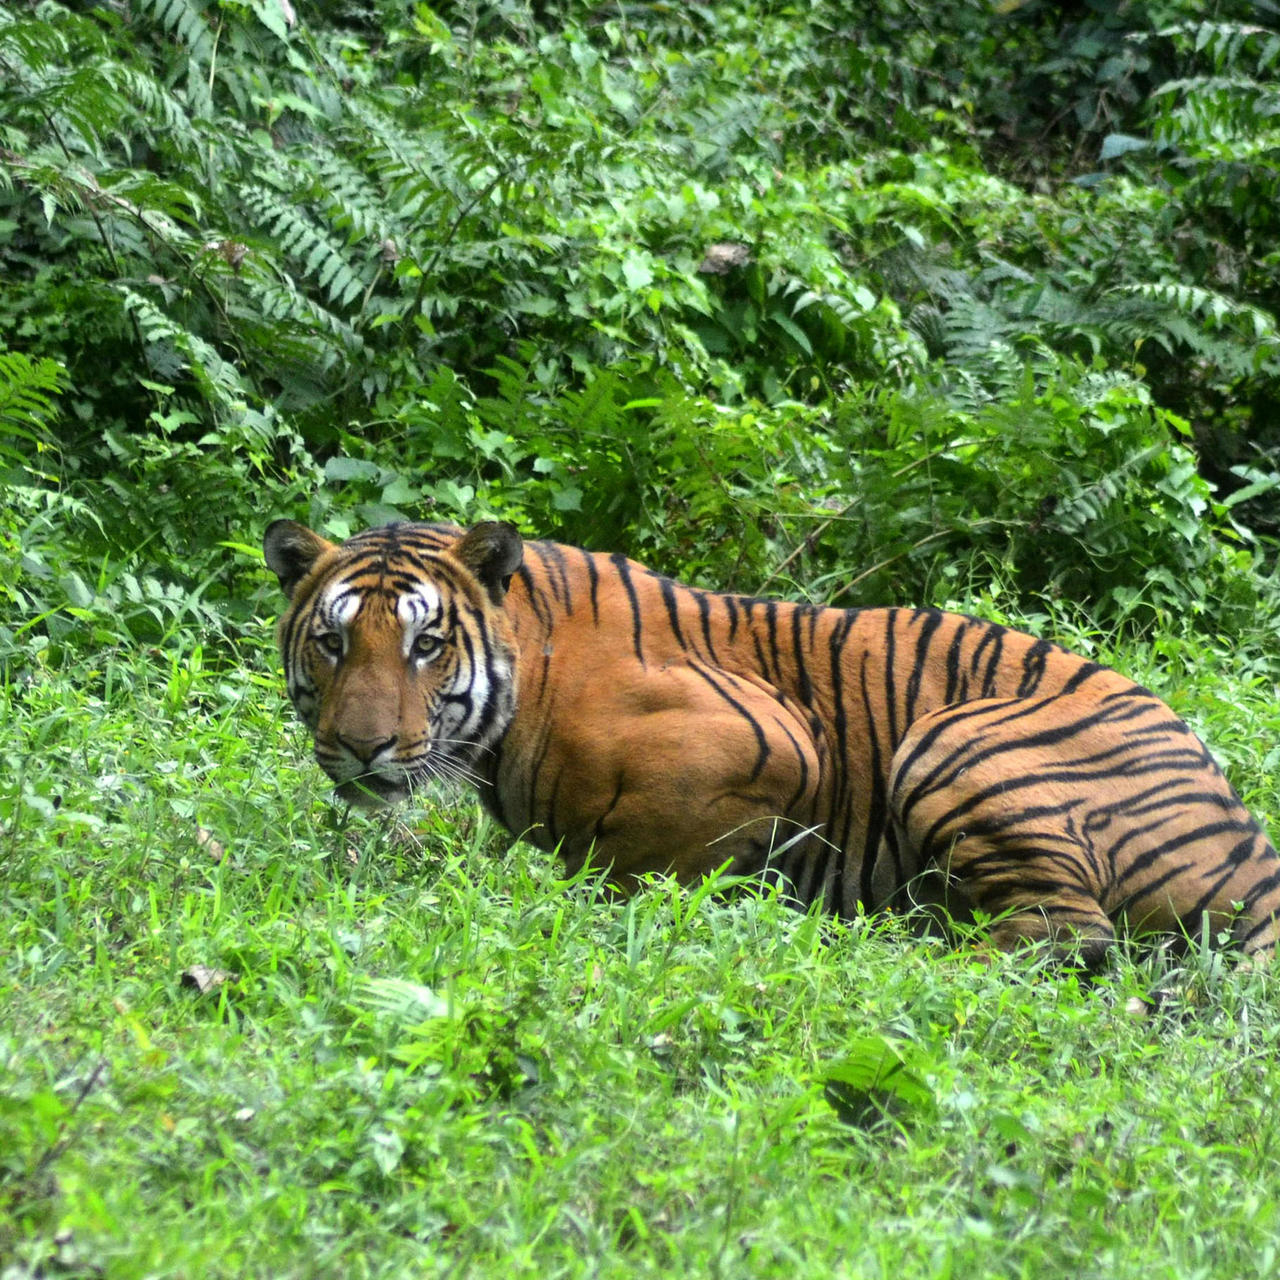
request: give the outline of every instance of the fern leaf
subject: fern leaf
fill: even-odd
[[[6,442],[19,441],[36,448],[49,442],[49,425],[56,412],[54,399],[67,385],[67,375],[63,366],[47,358],[32,358],[22,353],[0,350],[0,454],[17,460],[22,456]]]

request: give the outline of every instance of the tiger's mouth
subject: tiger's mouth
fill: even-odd
[[[412,790],[406,777],[395,778],[371,772],[339,782],[335,787],[335,794],[345,802],[367,809],[379,809],[389,807],[408,799]]]

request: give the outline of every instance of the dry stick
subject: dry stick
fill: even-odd
[[[79,1088],[77,1095],[64,1118],[59,1125],[58,1137],[52,1142],[39,1159],[32,1173],[32,1178],[38,1178],[56,1158],[60,1156],[70,1144],[75,1135],[66,1135],[66,1128],[98,1081],[107,1066],[105,1059],[101,1059]]]
[[[811,546],[830,526],[847,515],[861,500],[860,496],[854,498],[812,530],[799,544],[763,582],[760,587],[761,593],[777,579],[806,548]],[[899,479],[916,467],[927,463],[949,450],[977,443],[977,441],[954,441],[906,465],[890,475],[890,480]],[[881,568],[942,534],[935,533],[918,542],[906,551],[887,560],[858,576],[842,590],[847,590],[877,569]]]
[[[904,550],[889,557],[866,569],[848,582],[829,599],[833,602],[850,591],[860,582],[931,542],[951,535],[955,531],[948,529],[933,532],[919,539]],[[975,523],[992,523],[989,521],[983,521]]]

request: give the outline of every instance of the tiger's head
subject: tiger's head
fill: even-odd
[[[277,520],[264,535],[264,557],[290,600],[276,627],[290,699],[314,736],[316,757],[343,799],[374,806],[404,800],[418,784],[433,778],[471,778],[477,757],[501,737],[514,712],[516,693],[516,646],[503,603],[512,574],[522,565],[523,543],[514,526],[504,522],[481,523],[465,533],[427,525],[402,524],[366,531],[337,546],[292,520]]]

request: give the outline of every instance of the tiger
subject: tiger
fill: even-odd
[[[1096,969],[1121,935],[1151,933],[1220,938],[1252,960],[1274,954],[1280,910],[1280,857],[1194,732],[1150,691],[1108,667],[998,623],[927,607],[830,608],[691,588],[622,556],[523,538],[512,523],[396,523],[360,532],[337,546],[294,520],[276,520],[264,531],[264,558],[288,599],[276,629],[289,698],[314,739],[315,757],[343,800],[380,806],[402,801],[434,779],[463,779],[504,828],[559,856],[571,876],[590,862],[624,895],[658,872],[692,883],[718,872],[768,882],[792,902],[847,918],[884,908],[985,925],[988,949],[1038,945]]]

